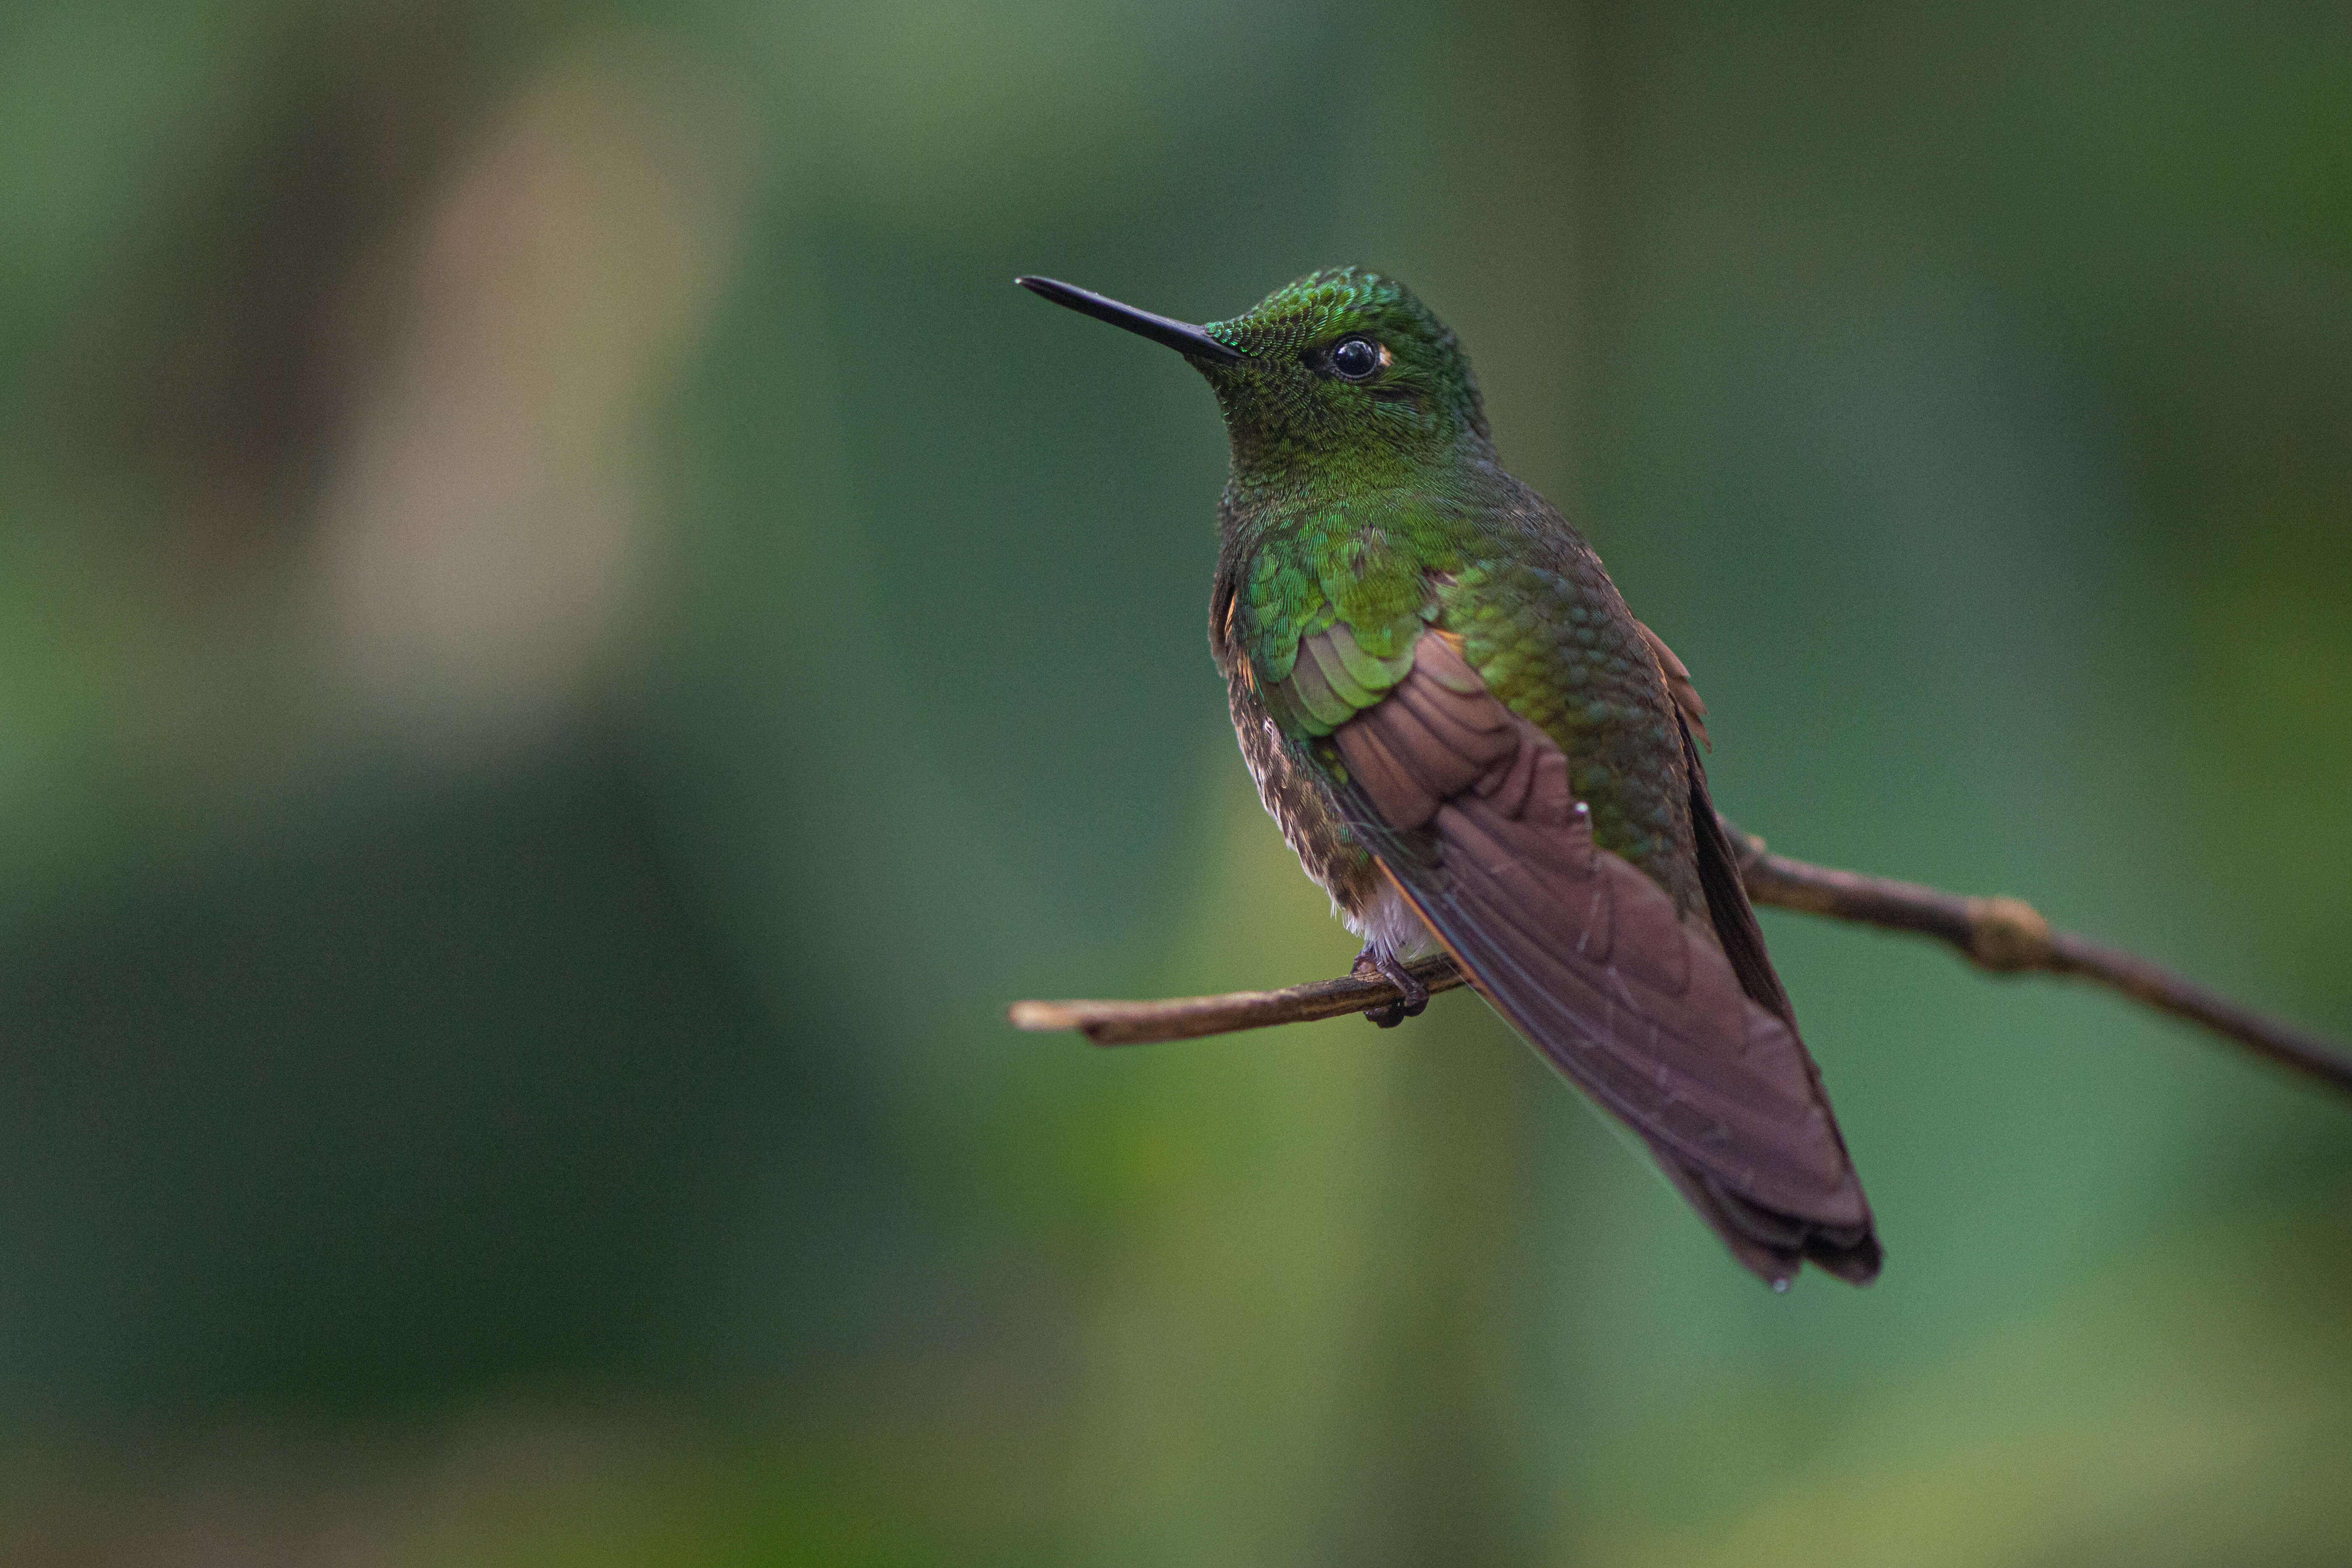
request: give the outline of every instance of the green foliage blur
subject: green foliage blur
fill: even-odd
[[[1202,638],[1223,443],[1208,393],[1178,359],[1013,289],[1038,270],[1195,321],[1231,313],[1312,267],[1354,261],[1407,279],[1470,345],[1506,459],[1583,521],[1633,604],[1686,658],[1713,710],[1717,799],[1786,852],[1971,891],[2004,891],[2315,1027],[2352,1028],[2352,25],[2344,11],[2177,4],[1855,7],[1184,3],[158,4],[15,0],[0,16],[0,1562],[385,1564],[2342,1564],[2352,1548],[2352,1109],[2103,994],[1982,977],[1924,945],[1767,912],[1765,925],[1881,1217],[1889,1266],[1874,1289],[1759,1289],[1640,1160],[1467,995],[1391,1034],[1357,1021],[1122,1053],[1007,1029],[1016,996],[1190,994],[1335,973],[1353,952],[1250,795]]]

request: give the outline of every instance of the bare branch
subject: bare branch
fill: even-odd
[[[2352,1091],[2352,1052],[2326,1038],[2248,1010],[2138,956],[2053,928],[2032,906],[2016,899],[1964,897],[1914,884],[1816,865],[1769,853],[1762,839],[1742,833],[1727,819],[1724,826],[1742,849],[1741,871],[1752,901],[1930,937],[1945,942],[1982,968],[2006,974],[2038,972],[2087,978],[2151,1007],[2189,1021],[2307,1077]],[[1129,1045],[1192,1038],[1354,1013],[1399,999],[1397,989],[1376,974],[1360,973],[1282,989],[1153,1001],[1024,1001],[1010,1008],[1010,1022],[1024,1030],[1077,1030],[1097,1045]],[[1410,966],[1432,993],[1461,985],[1465,979],[1449,959],[1439,955]]]
[[[1022,1001],[1009,1008],[1008,1018],[1018,1028],[1034,1031],[1078,1030],[1097,1045],[1135,1045],[1199,1037],[1287,1023],[1314,1021],[1354,1013],[1401,998],[1397,989],[1378,974],[1355,974],[1272,991],[1248,991],[1213,995],[1151,1001]],[[1423,959],[1407,966],[1432,993],[1460,986],[1466,982],[1449,958],[1442,955]]]

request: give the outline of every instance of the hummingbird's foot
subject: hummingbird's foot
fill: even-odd
[[[1391,983],[1402,994],[1401,999],[1364,1009],[1364,1016],[1380,1027],[1391,1029],[1407,1018],[1421,1016],[1431,996],[1425,985],[1402,964],[1368,942],[1354,961],[1350,973],[1360,975],[1377,974]]]

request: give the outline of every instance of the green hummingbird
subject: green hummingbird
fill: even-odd
[[[1442,945],[1488,1002],[1559,1071],[1644,1141],[1666,1175],[1744,1265],[1780,1289],[1806,1260],[1858,1285],[1881,1267],[1872,1214],[1746,895],[1734,850],[1713,808],[1696,745],[1706,711],[1680,659],[1628,609],[1589,542],[1549,502],[1501,467],[1468,363],[1452,332],[1395,279],[1347,268],[1310,273],[1229,321],[1194,326],[1041,277],[1016,281],[1047,299],[1175,349],[1211,382],[1231,441],[1208,631],[1241,747],[1267,812],[1363,946],[1357,968],[1390,978],[1403,999],[1368,1014],[1385,1027],[1421,1012],[1428,994],[1404,963]]]

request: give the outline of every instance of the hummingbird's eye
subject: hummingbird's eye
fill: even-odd
[[[1342,378],[1357,382],[1365,379],[1380,368],[1384,357],[1378,346],[1369,339],[1361,336],[1351,336],[1342,340],[1330,350],[1330,360],[1334,372]]]

